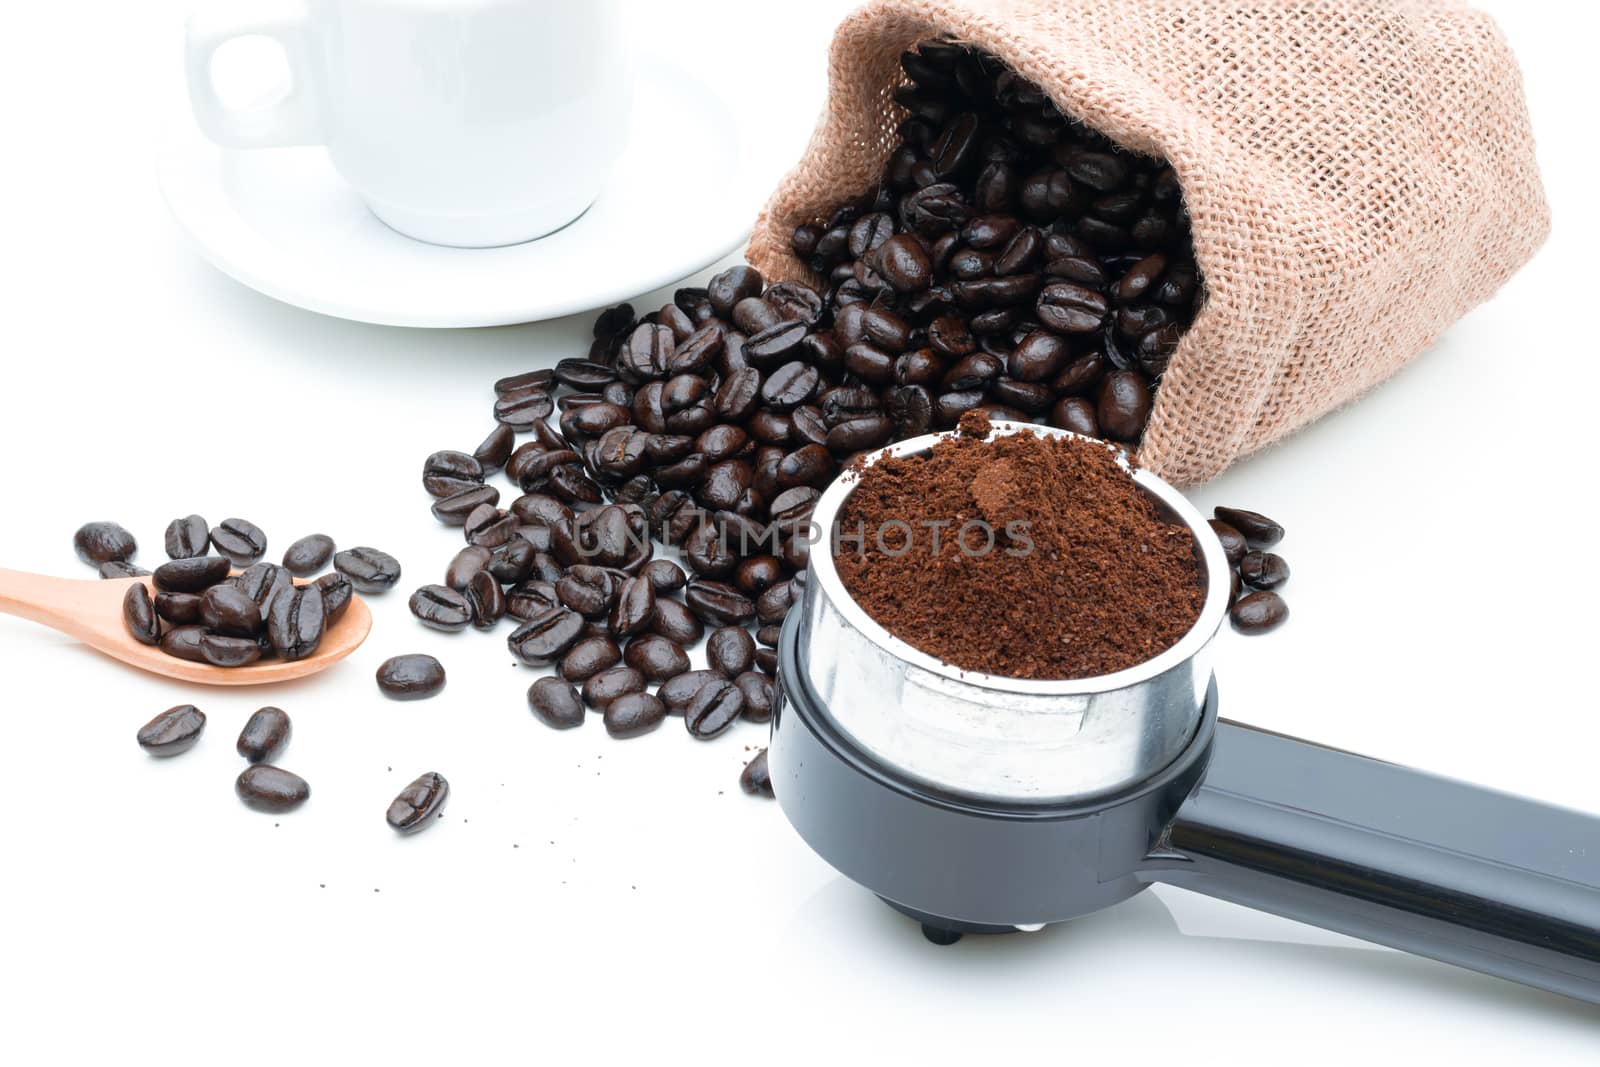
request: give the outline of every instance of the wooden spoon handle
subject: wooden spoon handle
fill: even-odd
[[[16,616],[71,634],[81,633],[96,614],[111,610],[110,581],[102,579],[86,580],[68,579],[0,568],[0,613]],[[127,580],[114,582],[120,591]]]

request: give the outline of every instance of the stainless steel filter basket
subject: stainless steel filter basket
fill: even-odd
[[[903,776],[957,796],[1003,803],[1063,802],[1107,794],[1144,779],[1172,762],[1196,733],[1211,675],[1210,645],[1227,613],[1231,574],[1220,544],[1201,515],[1181,494],[1152,474],[1133,468],[1132,477],[1164,516],[1191,529],[1207,593],[1199,619],[1179,642],[1150,661],[1116,674],[1076,681],[1020,680],[960,670],[912,647],[869,617],[844,589],[830,550],[838,516],[859,481],[853,473],[838,479],[817,502],[812,520],[821,539],[812,551],[801,616],[799,667],[838,729]],[[883,449],[871,457],[924,454],[952,433],[920,436]],[[1028,432],[1059,437],[1076,436],[1063,430],[1000,421],[991,436]]]

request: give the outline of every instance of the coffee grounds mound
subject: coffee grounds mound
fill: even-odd
[[[860,471],[858,485],[840,512],[835,564],[846,589],[873,619],[913,646],[960,669],[1016,678],[1069,680],[1110,674],[1145,662],[1177,643],[1199,617],[1205,595],[1192,535],[1186,527],[1166,522],[1105,445],[1080,438],[1043,437],[1028,431],[984,441],[988,421],[978,413],[962,420],[960,435],[939,442],[928,455],[885,458]]]

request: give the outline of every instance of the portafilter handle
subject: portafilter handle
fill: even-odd
[[[1222,720],[1217,725],[1212,759],[1203,781],[1162,836],[1141,876],[1352,936],[1600,1004],[1600,818]]]

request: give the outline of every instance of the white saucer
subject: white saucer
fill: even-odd
[[[516,247],[464,250],[429,245],[400,235],[380,222],[341,180],[321,147],[239,151],[220,148],[206,139],[188,116],[174,123],[159,160],[159,181],[172,212],[210,262],[243,284],[283,301],[324,314],[378,324],[420,327],[477,327],[542,320],[616,303],[682,279],[741,247],[777,176],[757,173],[731,107],[697,79],[674,67],[650,60],[637,69],[632,139],[606,188],[585,214],[555,234]]]

